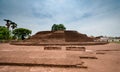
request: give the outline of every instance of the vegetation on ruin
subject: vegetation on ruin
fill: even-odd
[[[53,24],[52,29],[50,30],[55,31],[62,30],[66,30],[66,27],[62,24]]]

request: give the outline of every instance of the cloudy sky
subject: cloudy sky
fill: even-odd
[[[0,0],[0,26],[3,25],[1,26],[5,25],[5,21],[2,20],[5,19],[9,19],[17,23],[18,25],[18,27],[22,27],[26,28],[31,29],[33,33],[31,34],[34,34],[39,31],[47,30],[51,30],[51,26],[54,24],[64,24],[68,31],[69,30],[75,30],[81,33],[88,34],[86,35],[92,36],[90,35],[97,36],[101,35],[108,36],[120,36],[120,0]]]

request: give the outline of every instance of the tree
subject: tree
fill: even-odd
[[[10,20],[4,19],[5,22],[6,20],[6,25],[8,29],[9,29],[9,28],[11,24],[10,25],[11,21]]]
[[[57,24],[53,24],[52,29],[52,31],[54,31],[58,30],[58,25]]]
[[[65,26],[63,24],[59,24],[58,27],[59,30],[66,30]]]
[[[19,39],[25,40],[24,39],[26,38],[24,37],[29,37],[32,31],[28,29],[22,28],[18,28],[14,30],[13,31],[14,36],[18,38]]]
[[[17,24],[16,23],[11,21],[11,20],[4,19],[5,22],[6,20],[6,25],[8,29],[9,29],[11,25],[12,30],[16,28],[17,28]]]
[[[13,26],[10,27],[13,29],[17,28],[17,24],[14,22],[9,23]]]
[[[4,26],[0,26],[0,40],[9,40],[10,38],[10,33],[9,29]]]
[[[62,24],[60,24],[56,25],[58,24],[53,24],[52,29],[50,30],[55,31],[62,30],[66,30],[65,26]]]

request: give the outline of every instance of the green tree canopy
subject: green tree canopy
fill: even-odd
[[[17,24],[16,23],[11,21],[12,20],[4,19],[5,22],[6,20],[6,25],[9,30],[10,26],[11,26],[12,30],[13,29],[17,28]]]
[[[18,38],[19,39],[23,39],[21,40],[26,39],[24,38],[28,36],[29,37],[32,31],[28,29],[22,28],[18,28],[14,30],[13,31],[14,36]]]
[[[62,30],[66,30],[65,26],[62,24],[53,24],[52,29],[50,30],[55,31]]]
[[[6,19],[3,20],[6,21],[6,25],[8,29],[9,29],[9,28],[11,24],[9,24],[13,21]]]
[[[9,29],[4,26],[0,26],[0,40],[9,40],[10,38],[10,33]]]
[[[17,24],[15,22],[11,22],[11,28],[13,29],[17,28]]]

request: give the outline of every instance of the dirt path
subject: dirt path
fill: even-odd
[[[42,66],[18,66],[12,65],[14,66],[6,65],[0,65],[0,72],[120,72],[120,44],[109,44],[105,45],[101,45],[89,46],[84,46],[90,54],[92,52],[90,51],[97,53],[96,56],[98,59],[82,59],[88,67],[87,69],[85,68],[78,68],[64,67],[66,68],[62,67],[58,67]],[[0,51],[9,51],[7,50],[16,51],[23,51],[25,50],[29,52],[30,51],[39,51],[40,49],[40,47],[38,46],[17,46],[6,44],[0,44]],[[73,52],[74,54],[74,51]]]

